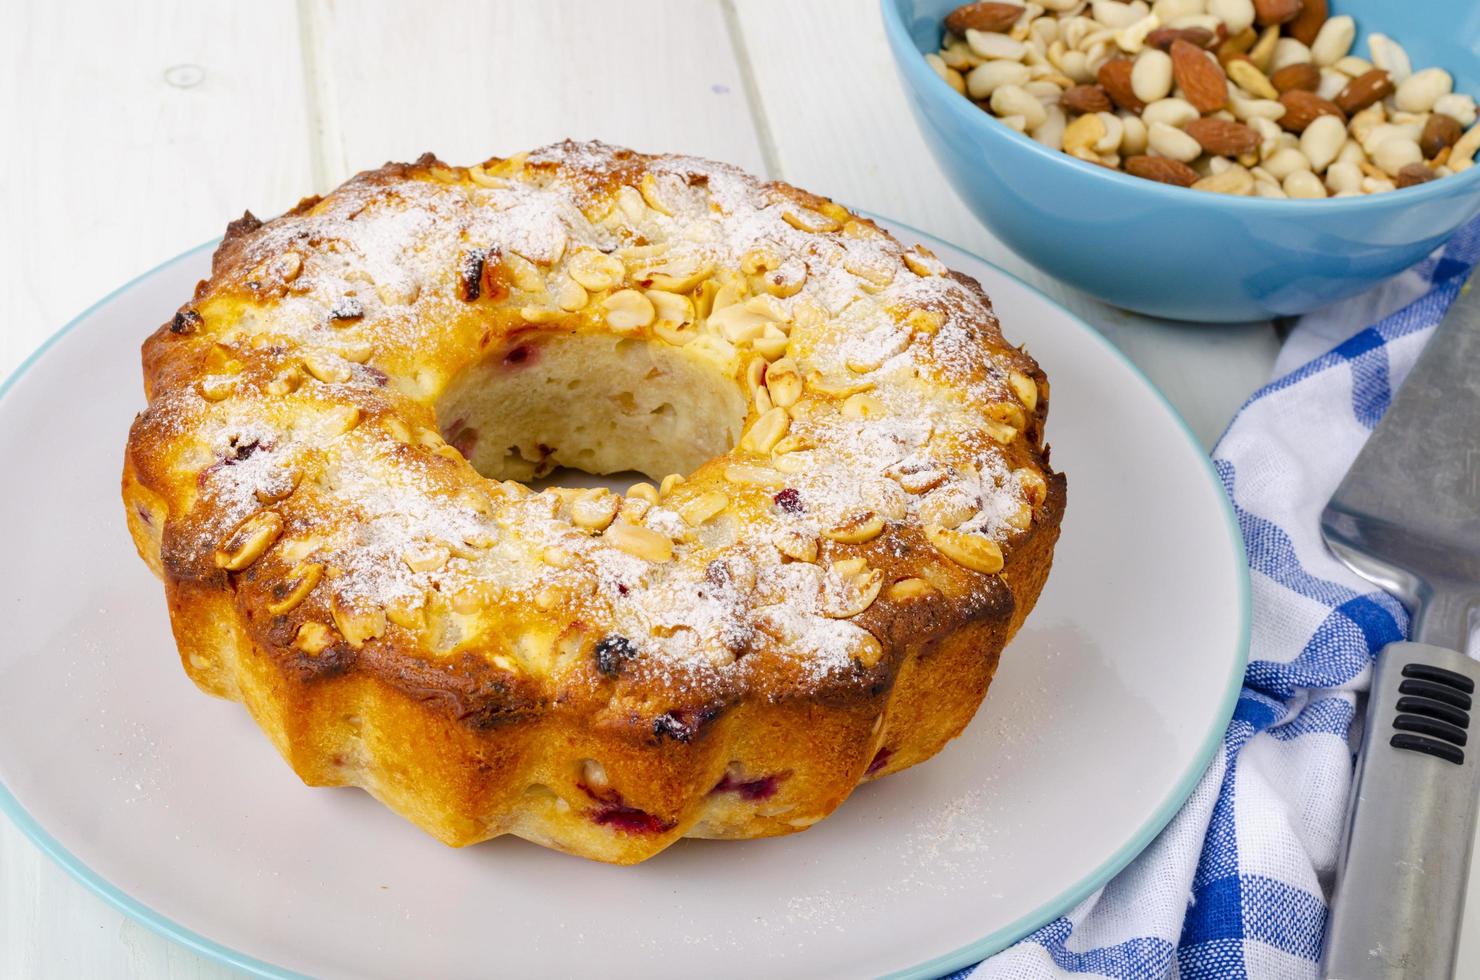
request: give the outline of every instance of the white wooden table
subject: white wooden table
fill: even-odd
[[[1270,323],[1198,328],[1152,320],[1107,307],[1028,267],[979,225],[947,185],[916,130],[890,62],[874,0],[589,0],[476,2],[143,0],[88,6],[17,2],[0,6],[0,268],[0,378],[54,331],[109,290],[220,231],[245,208],[270,216],[312,192],[325,192],[357,170],[433,150],[448,161],[466,163],[572,136],[725,160],[935,233],[1025,277],[1100,328],[1160,386],[1206,446],[1212,444],[1242,400],[1268,377],[1279,342]],[[0,977],[224,977],[231,972],[170,943],[107,906],[49,862],[8,822],[0,818]],[[1032,325],[1007,325],[1009,335],[1028,336]]]

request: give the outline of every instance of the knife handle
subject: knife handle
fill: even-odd
[[[1460,931],[1480,783],[1480,743],[1469,739],[1474,702],[1480,701],[1480,664],[1463,654],[1427,644],[1402,642],[1387,645],[1377,657],[1327,932],[1322,976],[1336,980],[1426,980],[1452,976]]]

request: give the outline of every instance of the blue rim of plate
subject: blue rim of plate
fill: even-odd
[[[0,809],[39,850],[104,901],[160,934],[208,958],[257,976],[281,980],[311,980],[306,976],[257,959],[211,940],[179,924],[132,897],[85,864],[41,826],[4,783],[0,780]],[[95,302],[49,337],[18,366],[0,385],[0,401],[4,398],[25,373],[59,341],[92,315],[141,282],[205,250],[214,248],[221,240],[215,239],[192,248],[135,277]]]
[[[1251,622],[1251,590],[1243,539],[1231,505],[1210,460],[1180,414],[1146,375],[1100,332],[1033,285],[970,252],[902,222],[858,210],[862,214],[929,242],[964,254],[1009,278],[1057,309],[1150,390],[1189,441],[1214,487],[1239,564],[1238,586],[1241,626],[1231,674],[1220,706],[1193,762],[1143,826],[1107,860],[1059,895],[981,939],[888,976],[890,980],[931,980],[975,963],[1003,949],[1066,912],[1113,877],[1145,849],[1180,810],[1206,770],[1222,741],[1240,691],[1249,653]],[[132,897],[81,861],[37,822],[4,783],[0,781],[0,810],[50,859],[103,900],[154,931],[199,954],[252,975],[279,980],[310,980],[306,975],[258,959],[217,942],[183,926]],[[39,359],[82,322],[139,283],[219,243],[219,238],[192,248],[139,275],[102,297],[42,343],[0,385],[0,401]]]

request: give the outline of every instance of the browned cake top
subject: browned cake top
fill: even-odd
[[[235,222],[193,300],[144,345],[150,403],[131,433],[130,455],[162,533],[162,569],[173,582],[230,582],[256,639],[308,674],[359,667],[491,712],[594,699],[630,707],[713,705],[754,690],[773,696],[883,682],[903,644],[1012,606],[1000,570],[1043,512],[1048,470],[1041,442],[1048,385],[1030,357],[1005,343],[980,287],[835,203],[707,161],[568,142],[464,170],[428,158],[367,173],[275,220]],[[522,486],[557,465],[643,470],[655,478],[625,493]]]

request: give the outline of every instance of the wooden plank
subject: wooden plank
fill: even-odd
[[[759,173],[765,164],[748,109],[742,76],[718,0],[636,0],[620,3],[555,2],[478,4],[443,0],[413,4],[390,0],[351,4],[311,3],[305,19],[318,73],[316,119],[324,140],[321,186],[330,186],[356,171],[431,150],[450,163],[466,163],[528,149],[566,138],[598,139],[647,151],[685,152],[730,162]]]
[[[4,4],[0,10],[0,132],[7,134],[7,151],[0,158],[0,320],[0,378],[64,322],[123,282],[184,250],[221,233],[227,221],[247,208],[269,214],[282,210],[310,189],[312,172],[295,8],[284,0],[254,4],[162,0],[148,4]],[[70,879],[5,820],[0,818],[0,977],[106,976],[224,978],[234,974],[132,922]]]
[[[917,131],[883,36],[878,4],[872,0],[815,0],[804,5],[781,0],[743,0],[734,7],[760,103],[757,115],[767,125],[761,139],[776,148],[778,177],[854,206],[897,219],[966,248],[1021,277],[1094,324],[1117,345],[1163,390],[1205,445],[1211,446],[1246,396],[1266,380],[1278,348],[1278,338],[1268,323],[1203,327],[1176,324],[1118,310],[1058,282],[1024,262],[985,229],[953,191]]]
[[[0,25],[0,60],[7,66],[0,87],[0,116],[11,150],[0,156],[0,268],[0,309],[7,319],[0,334],[0,371],[12,367],[48,334],[122,281],[222,232],[227,221],[249,207],[268,214],[282,210],[308,191],[311,174],[296,22],[288,3],[242,4],[163,1],[144,5],[106,4],[85,11],[52,4],[5,4]]]

